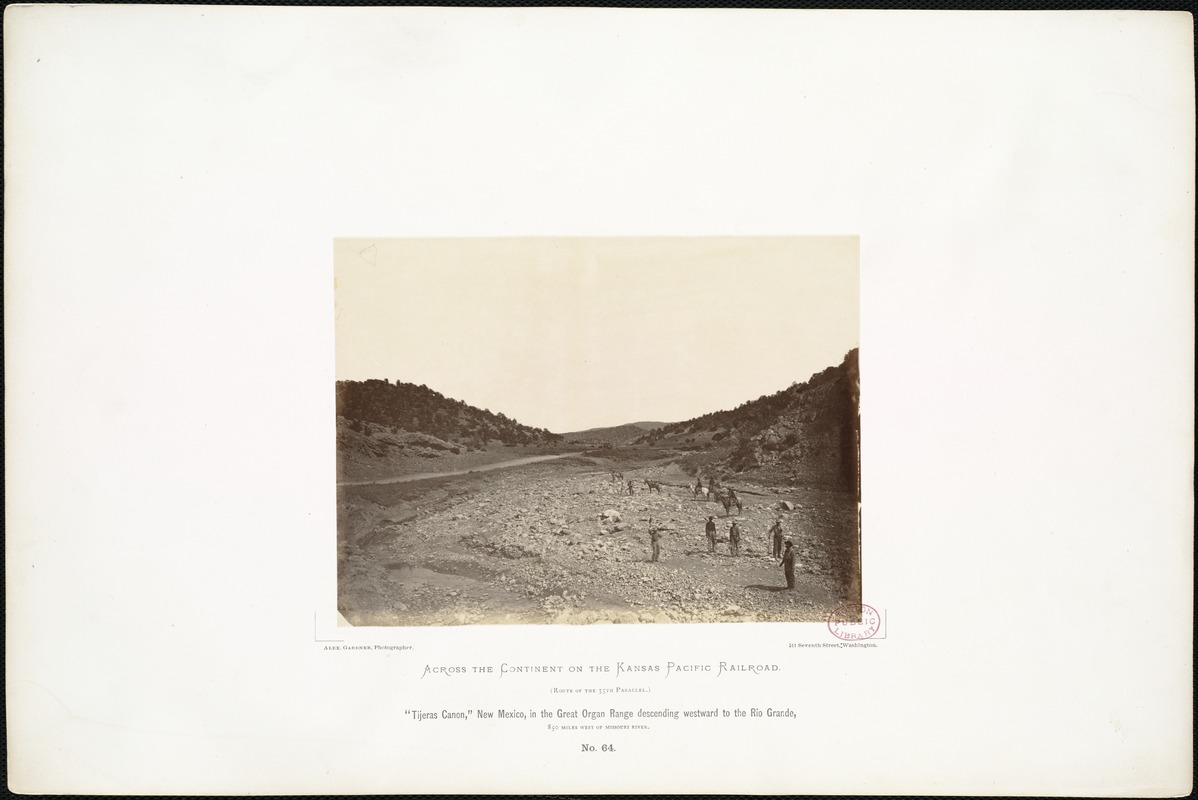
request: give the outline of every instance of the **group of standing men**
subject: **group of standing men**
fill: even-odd
[[[783,567],[788,589],[795,589],[794,557],[793,544],[789,539],[784,540],[782,517],[778,517],[769,530],[773,546],[772,553],[774,558],[780,558],[779,565]],[[741,531],[738,521],[733,521],[729,529],[730,556],[738,556],[740,551]],[[706,536],[709,544],[709,553],[715,553],[717,528],[714,516],[709,515],[705,527]],[[653,537],[653,561],[658,559],[658,548],[657,539]],[[655,534],[651,530],[651,536]]]
[[[779,564],[783,569],[788,589],[795,589],[795,560],[792,540],[785,539],[782,524],[784,518],[778,517],[769,530],[767,542],[772,540],[772,556],[780,559]],[[742,531],[738,521],[734,520],[729,527],[729,547],[731,556],[739,556]],[[661,531],[650,521],[649,531],[651,547],[651,562],[658,562],[660,558],[660,547]],[[714,515],[708,515],[705,529],[710,553],[715,553],[717,528]],[[709,491],[717,491],[718,483],[713,479],[709,479]],[[627,480],[627,489],[628,493],[633,495],[634,485],[632,480]],[[612,478],[623,481],[624,476],[620,473],[613,471]],[[697,481],[696,490],[702,489],[702,478]],[[728,489],[729,493],[734,497],[734,490]]]

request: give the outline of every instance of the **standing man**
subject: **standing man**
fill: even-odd
[[[714,521],[714,516],[708,515],[706,526],[706,534],[709,544],[709,553],[714,553],[716,545],[716,524]]]
[[[658,562],[660,554],[660,533],[657,527],[652,525],[651,519],[650,524],[649,533],[651,541],[652,554],[651,561],[654,562]]]
[[[782,517],[778,517],[776,521],[771,528],[772,540],[773,547],[772,552],[774,558],[780,558],[782,553],[783,536],[782,523]]]
[[[794,558],[794,553],[791,540],[785,541],[785,552],[780,563],[784,570],[785,577],[787,582],[787,588],[792,591],[795,587]]]
[[[630,496],[634,494],[634,485],[632,480],[628,480],[627,485],[628,492]]]
[[[739,556],[739,547],[741,532],[738,522],[734,521],[730,528],[730,535],[729,539],[730,543],[730,554],[733,556]]]

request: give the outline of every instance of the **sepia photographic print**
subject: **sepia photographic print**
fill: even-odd
[[[343,239],[335,242],[338,607],[349,624],[377,626],[519,623],[630,623],[826,621],[832,612],[858,614],[861,593],[859,488],[858,241],[855,237],[677,238]]]

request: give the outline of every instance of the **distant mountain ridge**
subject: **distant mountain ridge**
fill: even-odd
[[[621,444],[626,443],[643,435],[648,431],[656,430],[668,424],[659,422],[635,422],[617,426],[595,428],[562,434],[565,441],[570,442],[601,444]]]

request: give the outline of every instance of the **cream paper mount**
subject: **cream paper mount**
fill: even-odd
[[[6,700],[9,789],[27,794],[536,793],[964,794],[1182,796],[1192,789],[1193,38],[1189,14],[1125,12],[968,13],[583,9],[295,8],[89,5],[9,5],[5,11]],[[337,305],[337,246],[371,237],[383,241],[557,238],[571,240],[848,237],[857,247],[860,377],[861,599],[848,618],[723,623],[351,625],[338,620]],[[561,310],[469,280],[412,347],[498,352],[506,333],[470,325],[488,316],[474,289],[526,309],[531,343],[441,389],[407,370],[353,375],[413,382],[544,429],[587,407],[588,344],[563,363],[574,387],[503,365],[574,347],[575,311],[615,290],[561,296]],[[623,405],[593,425],[675,421],[776,392],[840,361],[803,364],[810,341],[780,338],[738,365],[696,359],[675,393],[645,377],[694,358],[691,337],[627,347],[627,393],[657,416],[631,417]],[[760,285],[746,261],[710,322],[711,340],[760,342],[750,309],[774,307],[793,275]],[[661,314],[686,301],[685,283],[663,292]],[[547,385],[539,404],[518,405],[536,378]],[[658,568],[681,556],[667,537]],[[793,365],[780,383],[759,366]],[[549,271],[544,292],[572,290]],[[746,524],[748,545],[766,532]]]

